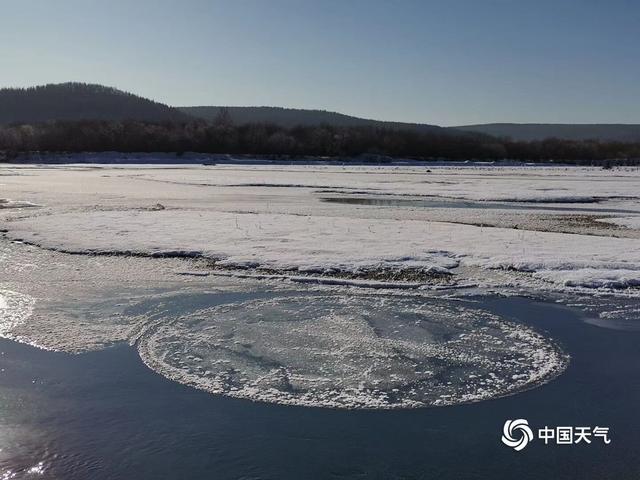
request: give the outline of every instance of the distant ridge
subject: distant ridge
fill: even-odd
[[[151,121],[190,120],[189,116],[179,110],[151,100],[110,87],[92,84],[70,82],[61,84],[51,84],[23,89],[19,88],[8,88],[0,89],[0,123],[34,123],[52,120],[81,120],[85,119],[102,120],[123,120],[127,119]]]
[[[313,127],[324,125],[339,127],[367,126],[440,135],[462,134],[467,133],[523,141],[531,141],[555,138],[566,140],[592,140],[626,142],[640,142],[640,124],[541,124],[495,123],[447,127],[425,124],[366,119],[331,111],[260,106],[250,107],[197,106],[187,107],[174,107],[107,86],[74,82],[25,88],[0,88],[0,124],[13,124],[36,123],[57,120],[93,120],[120,121],[129,119],[156,122],[172,121],[185,122],[200,119],[213,122],[224,107],[231,121],[237,125],[253,123],[269,123],[285,128],[300,126]]]
[[[369,126],[382,127],[394,129],[406,129],[422,132],[449,133],[446,128],[433,125],[385,121],[360,118],[335,112],[322,110],[300,109],[262,106],[256,107],[241,107],[233,106],[229,107],[217,106],[194,106],[192,107],[177,107],[183,112],[189,115],[211,121],[215,119],[223,108],[227,110],[233,122],[238,125],[252,123],[271,123],[286,128],[291,128],[297,126],[311,126],[328,125],[342,127]]]
[[[481,133],[497,137],[509,137],[514,140],[531,141],[549,138],[556,138],[568,140],[588,140],[592,139],[606,141],[633,142],[640,142],[640,124],[528,124],[506,123],[485,124],[450,127],[461,131]]]
[[[306,126],[330,125],[335,126],[371,126],[436,133],[466,132],[483,134],[503,138],[508,137],[514,140],[530,141],[554,138],[569,140],[592,140],[630,142],[640,142],[640,125],[630,124],[532,124],[498,123],[448,127],[441,127],[434,125],[364,119],[331,111],[272,107],[252,107],[194,106],[192,107],[176,107],[187,114],[210,121],[214,120],[223,108],[227,110],[233,122],[237,124],[260,123],[272,123],[287,128],[291,128],[299,125]]]

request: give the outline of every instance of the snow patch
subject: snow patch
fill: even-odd
[[[610,269],[581,268],[573,270],[544,270],[536,272],[533,276],[563,286],[572,287],[622,289],[640,286],[640,270]]]

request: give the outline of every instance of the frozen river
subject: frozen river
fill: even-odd
[[[640,176],[635,169],[607,171],[586,168],[362,166],[4,166],[0,172],[0,299],[2,431],[0,478],[171,478],[178,471],[191,478],[363,478],[420,478],[462,468],[467,475],[573,478],[578,471],[633,479],[637,457],[638,426],[635,406],[639,399],[640,271]],[[532,424],[608,425],[615,436],[616,446],[566,449],[532,445],[521,462],[499,441],[503,422],[510,418],[528,418]],[[459,466],[460,448],[470,460]]]

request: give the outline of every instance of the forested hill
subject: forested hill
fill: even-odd
[[[81,120],[85,119],[102,120],[124,120],[129,119],[145,121],[190,120],[189,116],[177,109],[113,88],[100,85],[79,83],[65,83],[61,84],[52,84],[24,89],[12,88],[0,89],[0,124],[19,123],[34,123],[52,120]]]
[[[519,141],[532,141],[543,140],[547,138],[556,138],[575,141],[592,140],[627,142],[640,142],[640,124],[527,124],[505,123],[484,124],[453,127],[458,130],[481,133],[499,137],[507,137]]]
[[[95,84],[70,82],[26,88],[0,88],[0,124],[33,124],[49,121],[71,121],[90,120],[113,121],[133,120],[152,122],[176,121],[187,122],[203,120],[216,123],[223,120],[236,126],[252,124],[269,124],[282,128],[331,126],[336,128],[369,127],[458,137],[467,132],[520,141],[540,141],[552,138],[578,142],[593,140],[608,142],[640,143],[640,124],[532,124],[498,123],[471,125],[452,127],[440,127],[435,125],[366,119],[331,111],[272,107],[242,107],[210,106],[174,107],[113,88]]]
[[[300,126],[310,127],[324,125],[339,127],[354,127],[365,126],[433,133],[473,132],[503,138],[507,137],[517,141],[539,141],[552,138],[577,141],[592,140],[626,142],[640,142],[640,125],[630,124],[532,124],[498,123],[448,127],[441,127],[433,125],[365,119],[330,111],[273,107],[236,107],[214,106],[196,106],[192,107],[177,107],[186,114],[214,122],[224,110],[231,122],[237,125],[256,123],[270,123],[285,128]]]
[[[298,126],[310,127],[324,125],[339,127],[358,127],[365,126],[392,129],[412,130],[419,132],[448,133],[447,129],[433,125],[374,120],[361,118],[324,110],[297,109],[274,107],[251,107],[196,106],[192,107],[178,107],[181,111],[192,116],[212,121],[219,117],[221,111],[226,111],[234,124],[241,125],[255,123],[270,123],[285,128],[292,128]]]

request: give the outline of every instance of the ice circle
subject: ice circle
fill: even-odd
[[[558,375],[565,367],[567,358],[557,345],[529,327],[507,321],[469,303],[414,297],[370,295],[310,294],[303,293],[207,307],[158,323],[139,340],[138,346],[142,359],[148,366],[171,379],[213,393],[280,404],[340,408],[393,409],[457,404],[502,396],[532,387]]]

